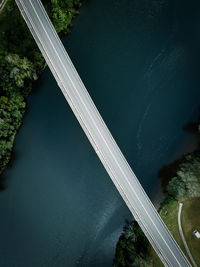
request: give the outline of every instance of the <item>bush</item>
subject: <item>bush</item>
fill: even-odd
[[[121,235],[117,244],[114,261],[113,262],[113,266],[118,267],[134,267],[138,266],[149,267],[151,266],[148,256],[148,247],[149,243],[144,234],[139,226],[136,221],[130,222],[130,224],[127,220],[122,235]]]
[[[193,197],[200,197],[200,153],[197,151],[186,156],[184,160],[179,166],[177,172],[177,176],[172,179],[169,184],[167,190],[169,195],[177,199],[179,199],[182,197],[188,197],[186,198]]]

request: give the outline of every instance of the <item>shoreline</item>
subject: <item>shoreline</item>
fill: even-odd
[[[5,71],[5,75],[7,79],[6,82],[0,80],[0,120],[2,120],[5,125],[0,136],[0,145],[3,152],[0,156],[0,192],[6,188],[5,184],[4,171],[8,168],[12,161],[13,153],[15,142],[15,138],[23,123],[24,117],[27,111],[27,100],[31,95],[31,94],[37,87],[37,82],[47,65],[43,57],[36,46],[35,41],[24,22],[15,3],[8,0],[4,0],[1,4],[4,9],[0,11],[0,18],[8,32],[12,30],[12,20],[18,20],[21,24],[18,26],[19,34],[27,36],[27,45],[34,54],[26,58],[26,45],[23,52],[23,48],[17,53],[13,53],[13,50],[18,52],[17,42],[11,45],[10,52],[5,43],[11,42],[2,35],[2,44],[4,41],[3,47],[0,46],[0,55],[1,63],[0,67]],[[60,27],[59,18],[53,20],[57,33],[62,36],[70,33],[72,28],[72,20],[79,14],[79,10],[81,6],[81,1],[79,0],[73,2],[72,6],[69,9],[70,16],[66,11],[68,7],[66,7],[65,19],[67,22],[63,27],[65,20]],[[11,77],[11,75],[13,67],[24,73],[18,73],[25,78],[18,81],[16,81],[16,76]],[[52,6],[48,2],[45,7],[51,19]],[[11,13],[11,23],[7,27],[6,21]],[[13,114],[18,111],[17,123],[15,123],[15,117]],[[60,11],[59,3],[57,6],[58,12]],[[25,65],[24,69],[21,70],[21,65]],[[20,100],[18,102],[12,99],[15,98]],[[32,71],[31,75],[26,73]],[[8,85],[12,88],[7,89]],[[7,103],[9,107],[5,107]],[[8,127],[10,131],[6,131]],[[6,129],[4,133],[4,128]]]

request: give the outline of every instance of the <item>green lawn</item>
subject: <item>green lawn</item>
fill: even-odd
[[[170,200],[168,204],[167,202],[160,211],[161,212],[159,212],[161,216],[171,233],[174,237],[183,250],[185,251],[181,238],[179,234],[177,217],[178,211],[178,202],[174,200]],[[163,266],[163,265],[157,255],[154,251],[153,248],[150,248],[150,252],[152,256],[152,262],[153,266],[158,267]],[[165,212],[167,212],[166,216],[165,213]]]
[[[200,231],[200,198],[194,198],[192,199],[183,200],[182,221],[182,227],[184,232],[185,238],[188,244],[188,246],[198,266],[200,267],[200,240],[195,237],[191,232],[196,229]],[[187,257],[188,257],[180,236],[178,228],[178,201],[170,200],[169,203],[165,204],[160,211],[160,215],[166,224],[168,228]],[[156,267],[161,267],[163,265],[154,251],[150,246],[150,252],[152,260],[152,265]],[[167,214],[165,215],[166,210]]]
[[[182,226],[187,243],[191,253],[198,266],[200,266],[200,239],[197,239],[192,233],[196,228],[200,233],[200,198],[193,198],[183,201],[182,220]]]

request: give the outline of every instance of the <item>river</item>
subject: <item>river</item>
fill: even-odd
[[[73,24],[72,33],[62,39],[67,50],[94,101],[125,156],[155,205],[159,203],[162,198],[160,182],[158,172],[164,165],[195,148],[198,140],[195,134],[184,130],[188,123],[197,119],[199,115],[200,93],[199,87],[197,46],[191,46],[199,37],[193,34],[188,43],[188,23],[184,23],[183,17],[194,10],[187,11],[186,5],[177,11],[177,1],[159,0],[155,1],[139,0],[91,0],[85,2]],[[104,267],[111,266],[117,240],[122,230],[125,219],[132,219],[131,214],[118,193],[96,155],[70,109],[48,68],[46,68],[28,102],[28,108],[23,125],[17,135],[12,163],[5,173],[6,189],[0,193],[0,267],[65,267],[84,266]],[[192,29],[197,23],[194,15],[189,22]]]

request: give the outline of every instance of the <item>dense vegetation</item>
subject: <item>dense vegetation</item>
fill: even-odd
[[[176,175],[169,183],[167,191],[168,191],[169,196],[170,196],[178,200],[182,198],[200,197],[200,154],[199,152],[195,152],[190,154],[185,157],[183,162],[179,165]]]
[[[177,223],[177,213],[178,201],[184,202],[186,206],[192,201],[195,203],[199,203],[200,191],[200,153],[198,150],[183,157],[183,160],[179,164],[176,170],[176,176],[172,178],[168,185],[167,190],[167,195],[165,200],[161,205],[159,212],[164,221],[172,233],[183,250],[185,249],[180,238]],[[157,257],[151,248],[146,238],[143,233],[139,228],[136,222],[131,222],[125,226],[124,231],[120,237],[117,245],[116,250],[115,257],[113,262],[113,266],[117,267],[130,266],[136,267],[155,266],[162,266],[162,264]],[[192,235],[192,231],[190,228],[190,232],[187,235],[188,239],[191,239]],[[190,220],[184,229],[186,230],[189,226],[193,225]],[[194,244],[197,240],[192,240],[191,246],[195,247]]]
[[[145,236],[136,221],[130,222],[126,221],[126,224],[120,237],[116,248],[115,258],[113,262],[113,266],[118,267],[132,267],[130,266],[136,267],[138,266],[149,267],[151,266],[150,261],[147,259],[149,258],[148,253],[148,242]]]
[[[39,75],[45,66],[45,62],[34,41],[14,1],[12,0],[8,0],[2,13],[0,13],[0,23],[1,27],[0,36],[0,176],[5,169],[10,159],[15,136],[20,125],[25,111],[26,103],[26,99],[32,89],[33,81],[37,80]],[[65,33],[69,32],[72,20],[77,13],[77,9],[80,5],[80,0],[42,0],[43,3],[57,31]],[[1,183],[0,188],[4,188]]]

